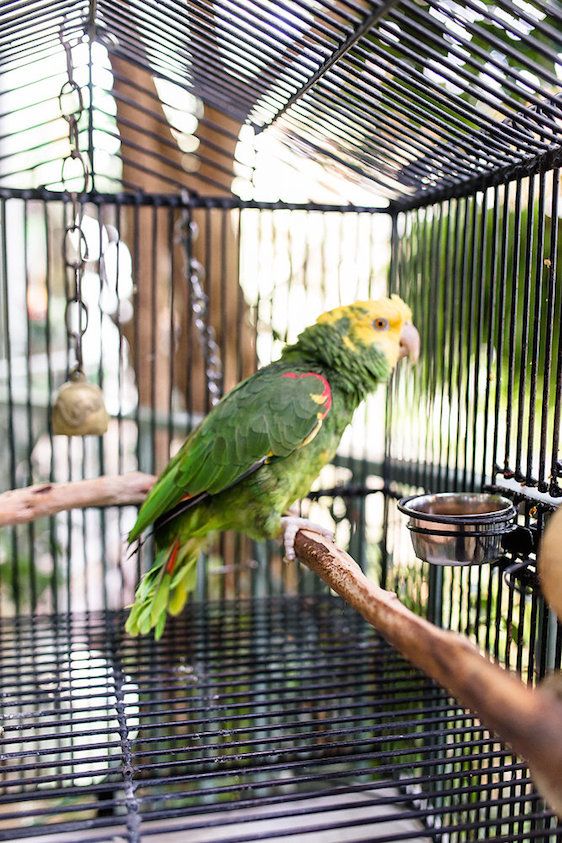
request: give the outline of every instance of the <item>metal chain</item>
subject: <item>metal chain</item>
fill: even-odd
[[[64,265],[73,278],[73,286],[67,301],[65,311],[65,324],[68,335],[74,347],[75,361],[74,374],[83,372],[82,339],[88,327],[88,309],[82,298],[82,282],[84,271],[88,258],[88,245],[82,225],[83,215],[83,205],[79,197],[88,191],[89,169],[86,159],[79,147],[79,122],[84,110],[84,105],[81,89],[74,77],[73,69],[72,45],[64,36],[62,25],[60,31],[60,42],[65,51],[67,71],[67,77],[62,86],[58,97],[61,116],[68,123],[70,152],[62,161],[61,172],[61,182],[64,190],[69,192],[71,201],[71,220],[65,226],[62,248]],[[70,160],[79,161],[81,169],[82,185],[80,191],[68,191],[68,164]]]
[[[184,208],[181,215],[176,224],[176,233],[175,242],[183,245],[186,278],[191,290],[191,301],[193,322],[195,326],[204,355],[207,384],[210,405],[214,406],[220,401],[222,394],[223,371],[220,351],[213,326],[210,324],[208,298],[203,286],[205,271],[201,263],[193,257],[191,247],[198,234],[197,224],[191,219],[189,208]],[[186,191],[182,191],[182,199],[186,205],[190,197]]]

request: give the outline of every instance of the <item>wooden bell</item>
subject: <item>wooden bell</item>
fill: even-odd
[[[57,393],[52,413],[52,433],[70,436],[101,435],[106,432],[109,421],[109,417],[105,407],[102,391],[97,385],[87,382],[84,373],[79,369],[75,369],[70,375],[69,380],[62,385]]]

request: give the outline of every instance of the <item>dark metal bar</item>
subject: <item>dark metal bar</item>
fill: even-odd
[[[226,210],[239,208],[243,210],[298,210],[343,213],[349,212],[358,213],[389,213],[388,207],[355,206],[351,203],[342,205],[315,203],[295,203],[280,201],[271,202],[252,200],[243,200],[233,196],[199,196],[193,193],[186,202],[179,193],[163,194],[145,193],[140,191],[136,193],[101,193],[89,194],[79,197],[79,201],[96,204],[106,204],[118,201],[122,205],[169,205],[173,207],[212,208]],[[0,187],[0,198],[5,199],[15,198],[63,201],[68,198],[68,194],[41,188],[33,189],[24,189]]]
[[[51,311],[52,305],[52,254],[50,242],[49,204],[44,201],[42,206],[43,226],[43,234],[45,246],[45,290],[47,299],[46,304],[45,349],[47,360],[47,385],[49,397],[54,395],[54,389],[52,351],[52,315]],[[50,587],[52,606],[52,611],[57,614],[59,606],[58,588],[59,584],[58,550],[56,542],[55,524],[54,519],[49,518],[49,551],[52,567],[50,579]],[[55,454],[50,407],[47,406],[45,424],[48,433],[50,454],[49,461],[49,482],[53,482],[55,478]]]
[[[517,322],[517,318],[519,283],[519,262],[521,243],[521,197],[522,187],[521,180],[517,180],[515,187],[515,200],[514,209],[511,284],[510,309],[509,323],[514,329],[510,331],[509,340],[509,352],[506,412],[506,420],[505,447],[503,467],[504,473],[510,470],[512,411],[514,403],[513,395],[515,370],[515,326]]]
[[[455,81],[459,84],[463,79],[465,85],[469,85],[472,89],[480,87],[479,101],[497,110],[507,118],[512,118],[513,111],[502,102],[506,97],[489,85],[456,65],[447,58],[426,46],[425,52],[429,60],[433,59],[440,61],[440,73],[451,82]],[[518,107],[517,120],[525,126],[525,131],[511,125],[509,121],[505,121],[499,126],[499,130],[489,117],[491,123],[485,130],[487,134],[495,135],[505,132],[513,141],[517,140],[523,147],[539,149],[542,145],[529,136],[529,130],[536,130],[536,122],[542,122],[535,116],[533,120],[525,117],[534,113],[530,110],[516,103],[511,104]],[[416,45],[420,43],[403,31],[399,49],[405,56],[414,57]],[[549,124],[545,134],[552,140],[557,141],[557,133],[551,129]],[[381,31],[381,40],[389,46],[394,40]],[[472,108],[465,103],[464,108],[473,119],[476,117]],[[425,33],[425,40],[435,40],[430,33]],[[410,27],[415,29],[415,23],[409,20]],[[405,46],[408,41],[412,44],[413,49]],[[456,95],[452,98],[460,108]],[[495,96],[488,96],[491,92]]]
[[[516,59],[518,64],[524,65],[535,74],[556,88],[558,87],[558,81],[555,75],[548,69],[528,55],[528,51],[518,50],[515,45],[501,39],[491,31],[489,26],[484,30],[481,24],[476,23],[467,15],[463,17],[460,13],[460,9],[448,7],[440,0],[431,0],[430,5],[457,22],[470,33],[480,39],[487,41],[491,49],[497,49],[500,54],[504,53],[512,59]],[[472,0],[467,0],[463,7],[474,12],[478,10],[477,4]],[[495,21],[500,31],[505,27],[496,16]],[[513,68],[509,68],[510,75],[514,73]],[[491,14],[488,19],[493,20]],[[470,48],[475,49],[472,43]],[[520,8],[517,7],[517,14]]]
[[[552,353],[554,344],[554,320],[556,291],[555,286],[555,272],[553,266],[556,262],[558,227],[555,222],[558,218],[558,186],[559,171],[555,170],[550,175],[551,192],[550,223],[550,237],[547,249],[548,256],[542,262],[537,261],[537,282],[544,277],[546,292],[544,353],[543,376],[543,399],[540,426],[540,436],[538,478],[538,491],[547,492],[549,487],[546,477],[546,456],[548,423],[550,407],[551,389],[551,378],[553,367]]]
[[[554,385],[555,393],[553,421],[552,452],[549,489],[551,494],[560,496],[559,479],[562,473],[562,466],[559,459],[560,431],[562,395],[562,333],[559,329],[558,336],[556,363],[556,376]],[[559,245],[557,227],[551,222],[551,252],[549,257],[552,279],[556,278],[557,269],[559,265]],[[555,185],[559,183],[560,171],[556,168],[553,172],[552,211],[557,211],[552,220],[558,219],[559,197]],[[558,315],[558,325],[562,325],[562,297],[559,293]]]
[[[133,235],[129,242],[131,250],[133,290],[132,300],[133,308],[133,335],[134,341],[133,364],[136,372],[140,372],[141,346],[141,334],[139,296],[139,280],[141,271],[140,258],[140,203],[136,203],[130,211],[133,225]],[[135,450],[136,464],[140,470],[144,470],[144,461],[142,457],[143,449],[143,434],[140,423],[140,397],[139,386],[137,382],[137,399],[134,412],[134,420],[136,436]],[[136,578],[138,582],[141,576],[143,556],[143,549],[142,544],[135,558]]]
[[[100,309],[100,324],[103,325],[104,316],[101,310],[101,300],[104,290],[104,274],[103,270],[105,258],[103,247],[104,221],[103,208],[96,208],[97,235],[99,254],[98,265],[99,279],[98,302]],[[103,587],[102,591],[104,608],[108,609],[106,580],[107,568],[106,562],[107,556],[107,546],[106,542],[107,532],[106,513],[104,509],[99,509],[99,516],[103,571]],[[100,333],[100,345],[97,371],[98,385],[103,391],[104,385],[104,369],[103,365],[104,351],[103,329]],[[105,451],[103,437],[98,437],[97,447],[98,461],[100,472],[105,474]],[[119,513],[119,522],[121,517]]]
[[[374,27],[395,4],[398,0],[383,0],[361,23],[354,32],[349,35],[345,42],[341,44],[317,70],[305,84],[289,98],[282,108],[278,110],[268,125],[275,123],[285,112],[305,95],[330,69],[334,65],[367,33]]]
[[[490,66],[497,68],[497,74],[492,71],[491,75],[515,94],[520,96],[522,85],[535,91],[537,96],[530,95],[529,99],[536,105],[545,108],[554,115],[559,109],[554,95],[519,72],[516,67],[510,65],[508,74],[504,72],[504,66],[496,55],[478,46],[474,39],[468,39],[456,30],[454,41],[450,46],[451,51],[460,57],[463,52],[455,46],[461,44],[486,64],[489,71]],[[493,46],[500,48],[500,52],[505,53],[517,59],[518,63],[524,64],[541,79],[557,87],[559,81],[546,68],[533,61],[523,53],[496,37],[488,30],[484,37]],[[484,34],[481,28],[466,17],[462,16],[456,8],[446,6],[438,0],[433,0],[432,5],[450,20],[457,21],[466,31],[482,38]],[[402,0],[401,6],[418,19],[429,28],[434,22],[434,18],[411,0]],[[477,69],[481,69],[481,64],[469,56],[467,61]],[[429,34],[423,29],[424,34],[426,38]]]
[[[169,207],[166,214],[166,236],[168,255],[168,286],[169,294],[168,353],[169,357],[168,366],[169,391],[168,398],[168,409],[167,442],[168,453],[172,454],[172,443],[174,432],[173,414],[174,410],[175,361],[177,337],[176,324],[177,317],[176,308],[176,277],[178,270],[176,262],[175,225],[174,212],[173,208]]]
[[[31,362],[33,352],[30,322],[30,304],[31,298],[30,289],[29,250],[28,238],[29,234],[29,206],[28,201],[24,199],[23,208],[23,259],[25,326],[25,352],[26,426],[27,437],[26,482],[30,486],[33,482],[33,464],[32,457],[34,446],[34,431],[32,405],[32,394],[33,384]],[[29,600],[32,612],[36,610],[37,602],[37,593],[35,555],[36,550],[35,543],[36,532],[34,522],[30,522],[27,529],[29,566],[28,575]]]
[[[155,362],[158,340],[158,328],[157,324],[158,314],[157,304],[158,300],[158,258],[157,249],[159,225],[158,214],[158,208],[155,204],[151,209],[150,218],[150,237],[153,248],[150,258],[150,267],[145,267],[146,277],[150,277],[150,348],[151,360]],[[151,409],[150,434],[151,451],[150,470],[154,473],[158,473],[161,466],[157,466],[157,450],[156,439],[157,435],[155,415],[156,403],[156,368],[153,364],[150,369],[150,395]]]
[[[485,394],[482,466],[481,475],[485,482],[492,482],[495,473],[497,424],[497,415],[492,429],[494,440],[492,447],[491,465],[488,460],[488,452],[491,398],[491,389],[494,341],[497,337],[498,359],[501,360],[502,345],[499,321],[502,317],[504,288],[500,286],[498,310],[498,323],[496,327],[496,308],[498,257],[498,243],[500,208],[500,194],[499,189],[496,185],[493,192],[492,223],[489,264],[483,259],[481,263],[480,288],[480,302],[483,307],[484,291],[484,271],[489,280],[487,316],[488,324],[486,346],[486,382],[487,386]],[[483,213],[482,222],[482,237],[485,236],[486,217]],[[496,380],[495,389],[495,400],[499,401],[499,384]],[[475,376],[475,391],[478,391],[478,380]],[[508,210],[504,205],[504,219],[506,219]],[[472,482],[475,487],[476,481],[473,473]],[[474,453],[473,462],[475,468],[476,462]]]
[[[514,470],[515,479],[521,481],[525,478],[522,469],[522,451],[523,429],[526,420],[524,406],[527,388],[527,372],[528,348],[530,325],[531,295],[532,255],[534,249],[534,223],[535,211],[534,194],[535,184],[534,177],[530,176],[527,185],[528,196],[526,209],[527,221],[525,236],[523,280],[523,289],[520,301],[522,306],[519,374],[517,396],[517,425]],[[515,320],[511,323],[515,325]]]
[[[545,225],[545,197],[546,177],[544,173],[540,173],[538,177],[538,194],[534,274],[532,269],[532,277],[531,282],[534,286],[534,293],[532,330],[532,341],[530,345],[530,362],[531,368],[529,388],[528,422],[527,439],[527,462],[525,472],[525,484],[531,486],[539,482],[533,471],[533,459],[535,452],[534,442],[536,406],[538,368],[540,364],[540,357],[541,323],[543,319],[543,268]],[[544,382],[542,393],[548,402],[548,382]]]
[[[459,182],[453,189],[441,188],[425,191],[412,199],[399,199],[390,203],[391,210],[409,209],[440,201],[468,196],[477,191],[482,191],[488,188],[514,181],[559,167],[562,162],[562,148],[558,147],[544,153],[526,159],[517,164],[509,164],[463,182]]]
[[[472,367],[473,371],[472,384],[472,416],[471,431],[472,445],[469,462],[470,468],[470,489],[476,489],[476,476],[477,446],[481,440],[486,441],[487,431],[486,423],[487,415],[483,416],[484,430],[479,430],[480,421],[482,417],[480,409],[480,383],[481,345],[484,328],[484,267],[486,262],[488,243],[487,239],[488,205],[487,192],[481,195],[481,203],[478,211],[480,219],[477,231],[476,220],[474,233],[475,251],[473,258],[473,286],[475,287],[476,301],[472,311],[476,325],[474,353],[475,357],[473,365],[467,367],[467,377]],[[491,323],[493,310],[487,315]],[[485,394],[489,393],[488,386]]]
[[[117,413],[117,466],[120,474],[125,473],[125,459],[126,447],[124,442],[123,413],[125,370],[125,347],[123,329],[121,318],[123,304],[121,294],[121,257],[126,247],[121,238],[122,224],[122,210],[118,202],[115,206],[114,222],[117,233],[117,239],[114,243],[115,255],[115,294],[117,306],[114,319],[118,333],[117,388],[117,400],[118,404]],[[120,596],[119,605],[125,605],[126,601],[124,590],[124,576],[123,563],[120,557],[119,562],[120,586]],[[117,523],[119,536],[125,535],[123,528],[122,511],[120,507],[117,511]],[[102,240],[100,238],[100,269],[104,260]],[[107,601],[107,574],[104,576],[104,596]],[[104,574],[106,565],[105,561],[107,550],[104,554]],[[102,526],[102,535],[106,535],[106,530]],[[100,369],[102,361],[102,355],[100,350]],[[100,271],[100,286],[103,281]],[[116,605],[113,601],[112,607]],[[102,233],[100,229],[100,237]]]

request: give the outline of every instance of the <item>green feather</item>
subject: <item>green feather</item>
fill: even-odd
[[[168,601],[170,589],[171,576],[167,573],[164,573],[159,584],[154,597],[151,603],[151,610],[150,617],[152,625],[156,625],[158,619],[165,611]]]
[[[155,563],[143,577],[136,591],[135,600],[126,623],[126,631],[131,635],[146,634],[153,628],[157,639],[162,636],[167,614],[176,614],[183,608],[189,594],[195,588],[197,563],[201,542],[200,538],[186,541],[177,554],[172,572],[167,571],[166,567],[171,555],[178,547],[177,541],[158,551]]]
[[[221,492],[233,484],[258,461],[271,454],[284,457],[301,447],[318,424],[318,413],[323,409],[319,401],[325,390],[325,384],[320,377],[310,376],[310,367],[297,366],[275,363],[259,371],[225,396],[191,435],[170,463],[149,494],[141,508],[136,522],[128,537],[132,542],[152,523],[178,503],[186,495],[193,495],[206,491],[214,495]],[[297,377],[287,377],[288,371]]]
[[[160,616],[154,628],[154,636],[157,641],[161,638],[166,624],[167,616],[164,611]]]

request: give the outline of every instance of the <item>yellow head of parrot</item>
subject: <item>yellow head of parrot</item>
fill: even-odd
[[[321,315],[317,320],[318,324],[339,324],[343,329],[342,343],[350,351],[359,353],[374,346],[385,355],[392,369],[401,357],[407,357],[414,363],[418,360],[420,349],[420,336],[412,321],[412,313],[410,307],[396,294],[376,300],[358,301],[350,305],[343,305]]]

